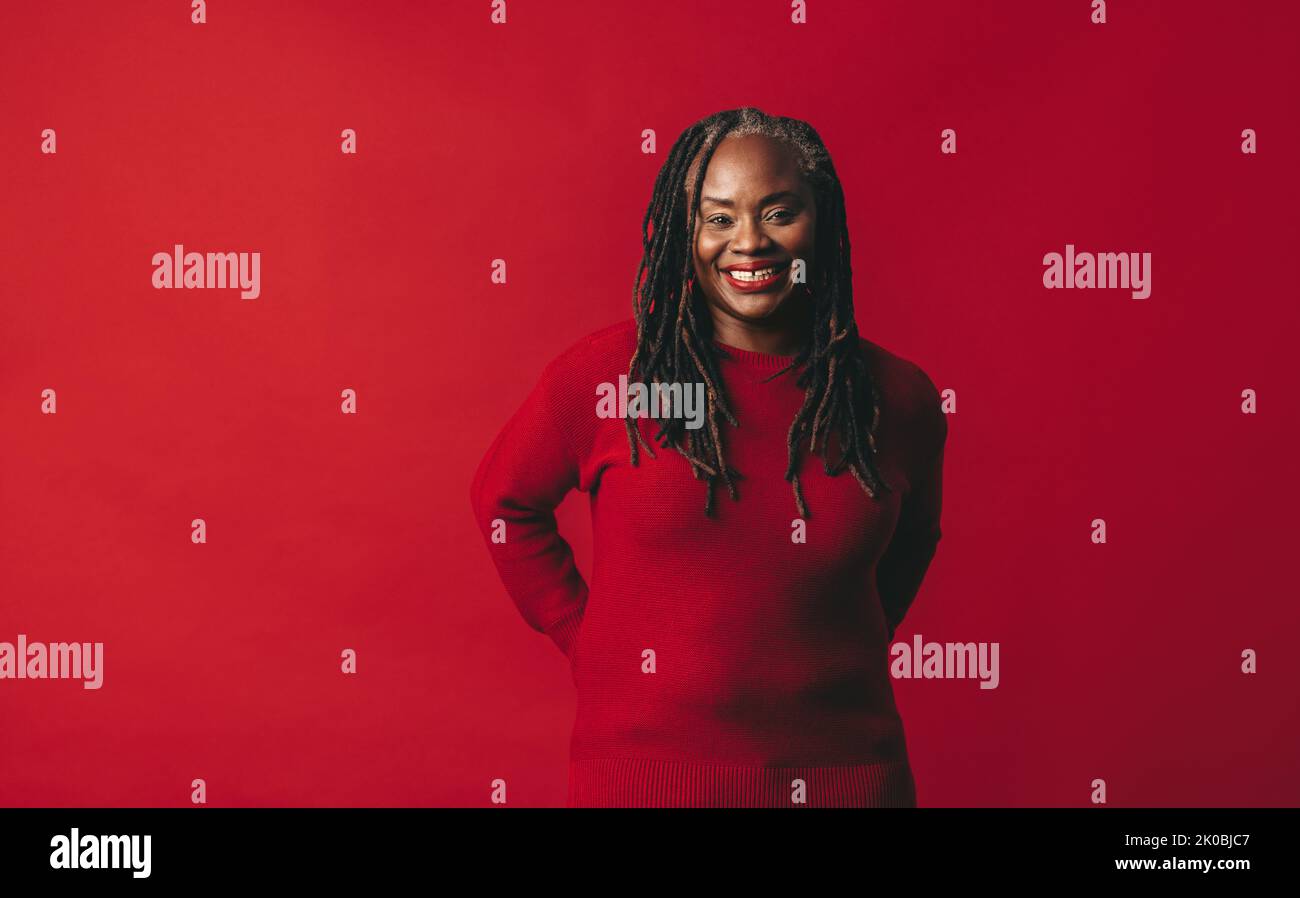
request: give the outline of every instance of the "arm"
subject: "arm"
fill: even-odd
[[[554,514],[555,507],[578,482],[579,462],[553,411],[561,406],[551,398],[554,384],[549,366],[530,395],[499,433],[479,465],[471,487],[471,500],[475,518],[505,588],[528,625],[550,637],[565,655],[569,656],[585,610],[588,588],[575,565],[570,545],[559,535]],[[504,522],[505,542],[493,541],[496,519]]]
[[[914,448],[914,463],[909,474],[910,488],[903,498],[899,521],[891,541],[877,566],[877,584],[890,640],[915,598],[941,539],[942,471],[948,423],[938,392],[928,377],[921,371],[918,405],[914,424],[909,433]]]

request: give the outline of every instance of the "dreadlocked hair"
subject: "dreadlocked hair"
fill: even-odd
[[[726,352],[712,341],[712,321],[697,289],[693,261],[694,226],[705,172],[718,144],[727,136],[761,135],[781,141],[795,150],[801,170],[816,197],[815,270],[807,287],[813,325],[797,356],[768,380],[807,364],[795,384],[805,390],[804,400],[789,429],[786,480],[790,482],[799,516],[810,518],[798,477],[799,450],[807,436],[810,452],[821,455],[826,474],[837,477],[847,466],[869,497],[893,489],[877,470],[875,434],[879,423],[879,394],[862,352],[852,304],[850,250],[843,191],[827,150],[816,131],[802,120],[768,115],[755,107],[718,112],[695,123],[679,136],[657,176],[643,223],[643,254],[633,290],[638,343],[629,365],[629,379],[651,384],[704,383],[706,426],[688,430],[682,417],[669,412],[659,418],[658,444],[676,450],[689,462],[694,478],[706,482],[705,515],[714,516],[714,487],[720,480],[735,501],[740,473],[726,463],[720,421],[739,426],[726,395],[717,360]],[[638,464],[640,448],[656,458],[631,413],[625,420],[633,466]],[[831,433],[839,434],[840,458],[833,463],[828,456],[828,440]],[[689,177],[696,156],[701,155],[696,176]]]

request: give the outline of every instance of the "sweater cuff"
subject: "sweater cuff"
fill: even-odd
[[[585,604],[562,618],[550,627],[544,631],[555,643],[567,657],[572,658],[572,650],[584,616]]]

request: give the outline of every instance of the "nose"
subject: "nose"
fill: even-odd
[[[739,219],[732,241],[731,250],[739,255],[752,254],[762,250],[769,241],[765,231],[757,217],[746,216]]]

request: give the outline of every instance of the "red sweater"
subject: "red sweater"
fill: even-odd
[[[833,478],[804,449],[798,471],[808,512],[805,543],[792,540],[798,513],[786,471],[788,430],[804,397],[792,371],[762,384],[790,358],[729,348],[718,363],[739,428],[721,423],[725,455],[741,475],[737,502],[717,483],[714,518],[704,517],[705,487],[679,453],[654,443],[655,420],[638,420],[657,458],[643,452],[633,468],[623,419],[597,416],[598,386],[626,376],[636,337],[635,322],[629,321],[592,333],[554,359],[484,456],[472,484],[473,511],[506,590],[529,625],[551,637],[569,659],[578,693],[570,747],[569,806],[877,806],[915,804],[914,786],[888,668],[892,633],[913,600],[940,539],[941,470],[947,423],[935,385],[918,366],[863,339],[863,348],[882,395],[877,462],[894,491],[873,502],[848,470]],[[594,545],[590,585],[576,569],[570,547],[557,531],[553,510],[573,487],[590,494]]]

